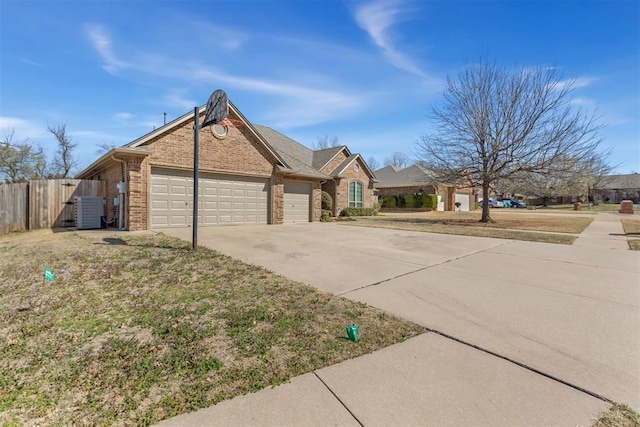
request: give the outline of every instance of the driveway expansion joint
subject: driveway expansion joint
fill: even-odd
[[[340,293],[334,295],[338,296],[344,296],[347,294],[371,287],[379,285],[396,279],[402,277],[426,270],[427,269],[440,266],[445,264],[472,256],[485,251],[506,245],[512,241],[502,243],[498,244],[489,248],[485,248],[471,253],[466,254],[453,258],[431,265],[426,266],[415,270],[403,273],[383,280]]]
[[[345,409],[355,420],[361,427],[364,427],[364,425],[357,417],[347,406],[340,398],[325,382],[317,373],[317,371],[313,371],[313,373],[316,377],[326,388],[336,399]]]
[[[493,356],[501,359],[537,374],[586,394],[612,405],[616,403],[616,402],[604,396],[592,391],[542,371],[531,366],[495,352],[455,337],[446,333],[425,326],[426,331],[429,332],[434,333],[443,337]]]

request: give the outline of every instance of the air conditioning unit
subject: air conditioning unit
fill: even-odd
[[[102,217],[104,216],[105,208],[105,200],[103,197],[89,196],[79,196],[75,198],[75,209],[76,229],[97,229],[102,227]]]

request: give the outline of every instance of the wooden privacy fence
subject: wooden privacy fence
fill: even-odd
[[[4,184],[0,185],[0,234],[5,234],[14,231],[20,231],[28,228],[28,182],[12,184]]]
[[[5,234],[9,232],[30,229],[72,227],[75,226],[75,197],[82,196],[106,196],[106,182],[93,180],[59,179],[52,180],[34,180],[23,183],[0,185],[0,234]]]

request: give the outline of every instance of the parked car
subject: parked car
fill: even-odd
[[[504,207],[519,208],[526,208],[526,203],[523,202],[512,198],[506,199],[502,199]]]
[[[492,208],[501,208],[504,206],[503,202],[498,200],[494,198],[489,198],[489,207]],[[482,207],[483,205],[483,199],[480,199],[478,202],[479,207]]]

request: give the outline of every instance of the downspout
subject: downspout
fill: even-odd
[[[126,222],[124,216],[124,203],[126,199],[126,195],[122,195],[125,194],[119,192],[118,197],[120,198],[119,207],[119,230],[124,230],[126,227]],[[123,180],[125,184],[125,192],[128,188],[127,182],[128,172],[127,165],[126,161],[117,158],[113,155],[111,155],[111,159],[118,162],[122,163],[124,167]]]

